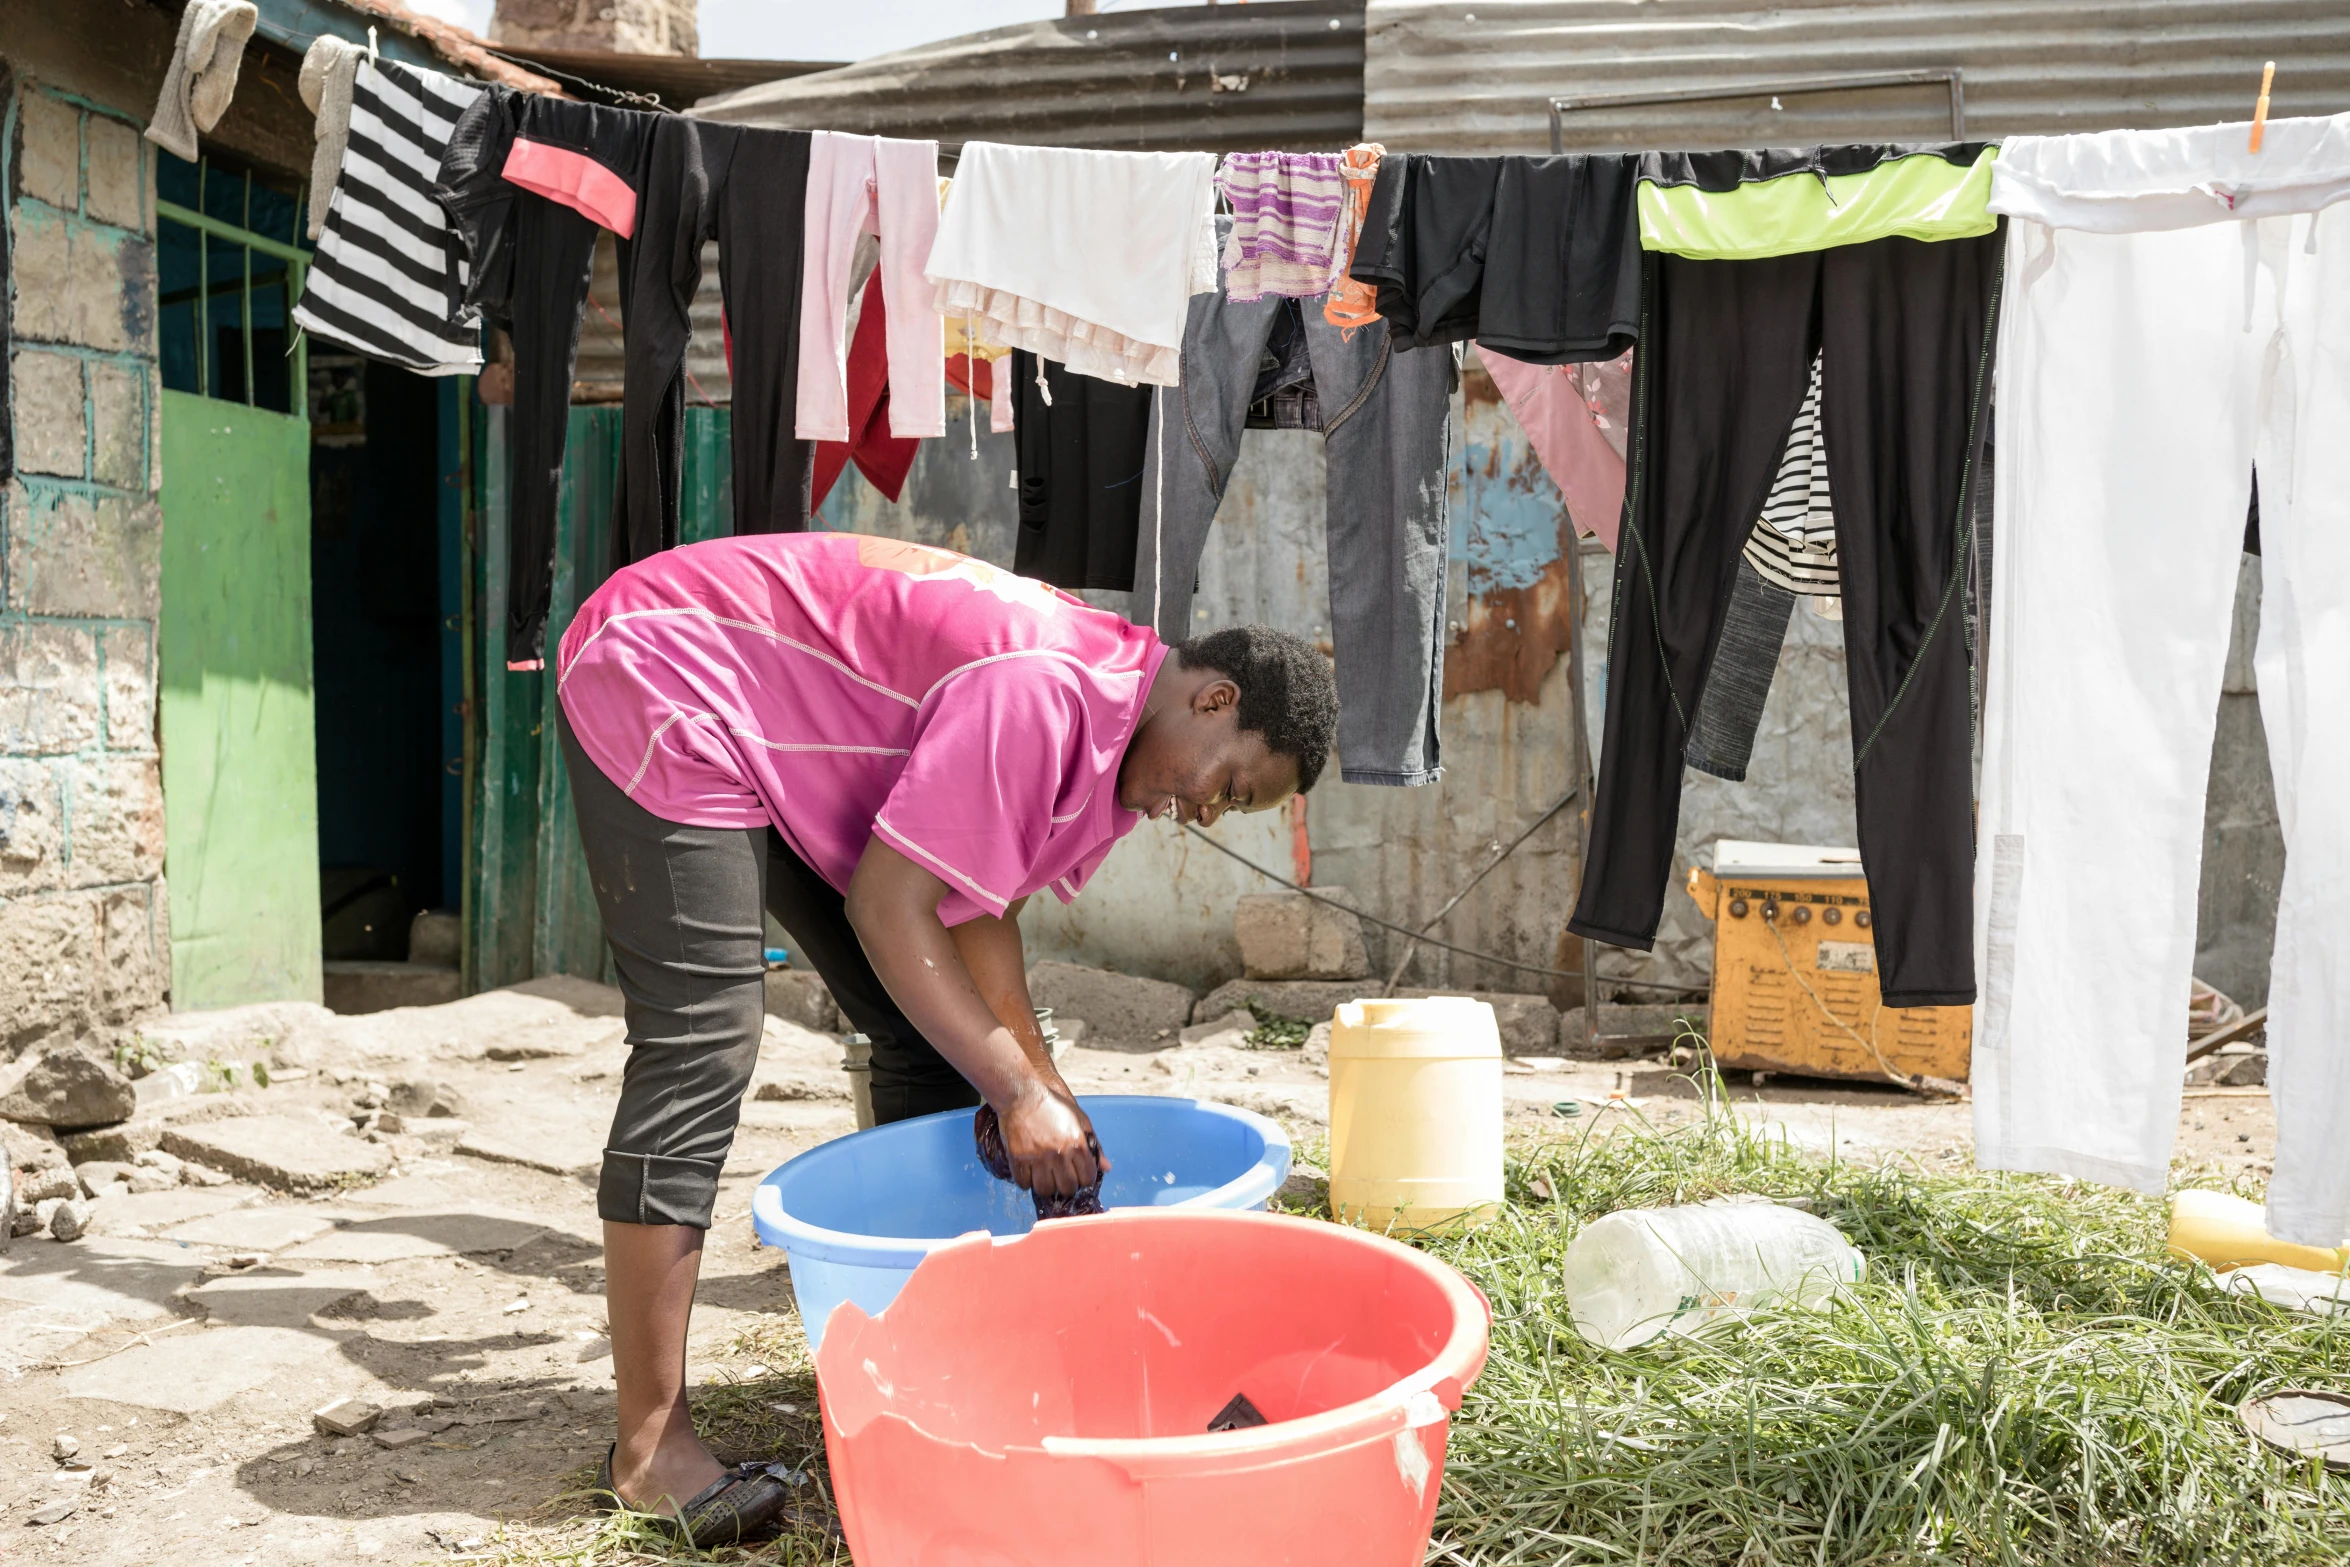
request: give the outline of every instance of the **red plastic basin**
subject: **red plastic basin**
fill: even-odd
[[[1000,1240],[975,1234],[931,1253],[880,1317],[845,1303],[833,1314],[817,1360],[830,1469],[849,1546],[864,1567],[1233,1567],[1277,1563],[1417,1567],[1430,1536],[1451,1413],[1485,1362],[1490,1319],[1481,1295],[1453,1269],[1410,1248],[1356,1229],[1250,1211],[1121,1210]],[[1205,1427],[1238,1392],[1269,1420],[1263,1427],[1211,1434]]]

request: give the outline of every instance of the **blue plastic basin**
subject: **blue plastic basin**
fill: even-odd
[[[761,1242],[787,1251],[794,1294],[813,1350],[834,1307],[850,1299],[871,1316],[884,1311],[928,1252],[974,1230],[1011,1237],[1035,1227],[1033,1201],[1026,1192],[992,1177],[977,1160],[970,1111],[960,1109],[861,1131],[804,1152],[769,1174],[754,1192],[752,1219]],[[1185,1098],[1138,1096],[1080,1096],[1113,1169],[1101,1191],[1105,1206],[1262,1209],[1288,1176],[1290,1140],[1276,1122],[1232,1107]]]

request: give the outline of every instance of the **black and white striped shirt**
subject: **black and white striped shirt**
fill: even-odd
[[[466,271],[462,253],[452,244],[446,214],[431,192],[454,124],[483,89],[474,84],[395,62],[361,60],[355,76],[348,145],[295,319],[310,334],[427,375],[474,373],[482,366],[478,328],[455,319]]]
[[[1821,417],[1821,361],[1816,353],[1812,361],[1807,392],[1791,427],[1776,476],[1745,549],[1745,556],[1765,580],[1796,594],[1831,597],[1841,593],[1833,511]]]

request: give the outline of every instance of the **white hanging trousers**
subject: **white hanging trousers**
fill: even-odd
[[[2267,1222],[2279,1238],[2333,1246],[2350,1234],[2350,116],[2271,122],[2262,154],[2248,153],[2246,125],[2006,141],[1998,155],[1991,206],[2010,218],[1997,386],[1996,547],[1987,663],[1976,902],[1978,1001],[1973,1066],[1977,1160],[1982,1167],[2066,1173],[2160,1194],[2178,1122],[2208,772],[2252,476],[2258,467],[2263,592],[2255,668],[2287,852],[2269,999],[2270,1078],[2280,1131]]]

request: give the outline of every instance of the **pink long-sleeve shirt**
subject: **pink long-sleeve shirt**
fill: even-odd
[[[562,638],[557,662],[563,711],[580,745],[603,773],[652,814],[690,826],[776,827],[803,861],[843,891],[869,840],[876,836],[940,876],[950,887],[940,917],[953,925],[1047,888],[1068,902],[1141,816],[1117,802],[1117,772],[1166,649],[1153,633],[1046,585],[941,549],[874,537],[816,532],[738,536],[669,550],[617,572],[585,603]]]

